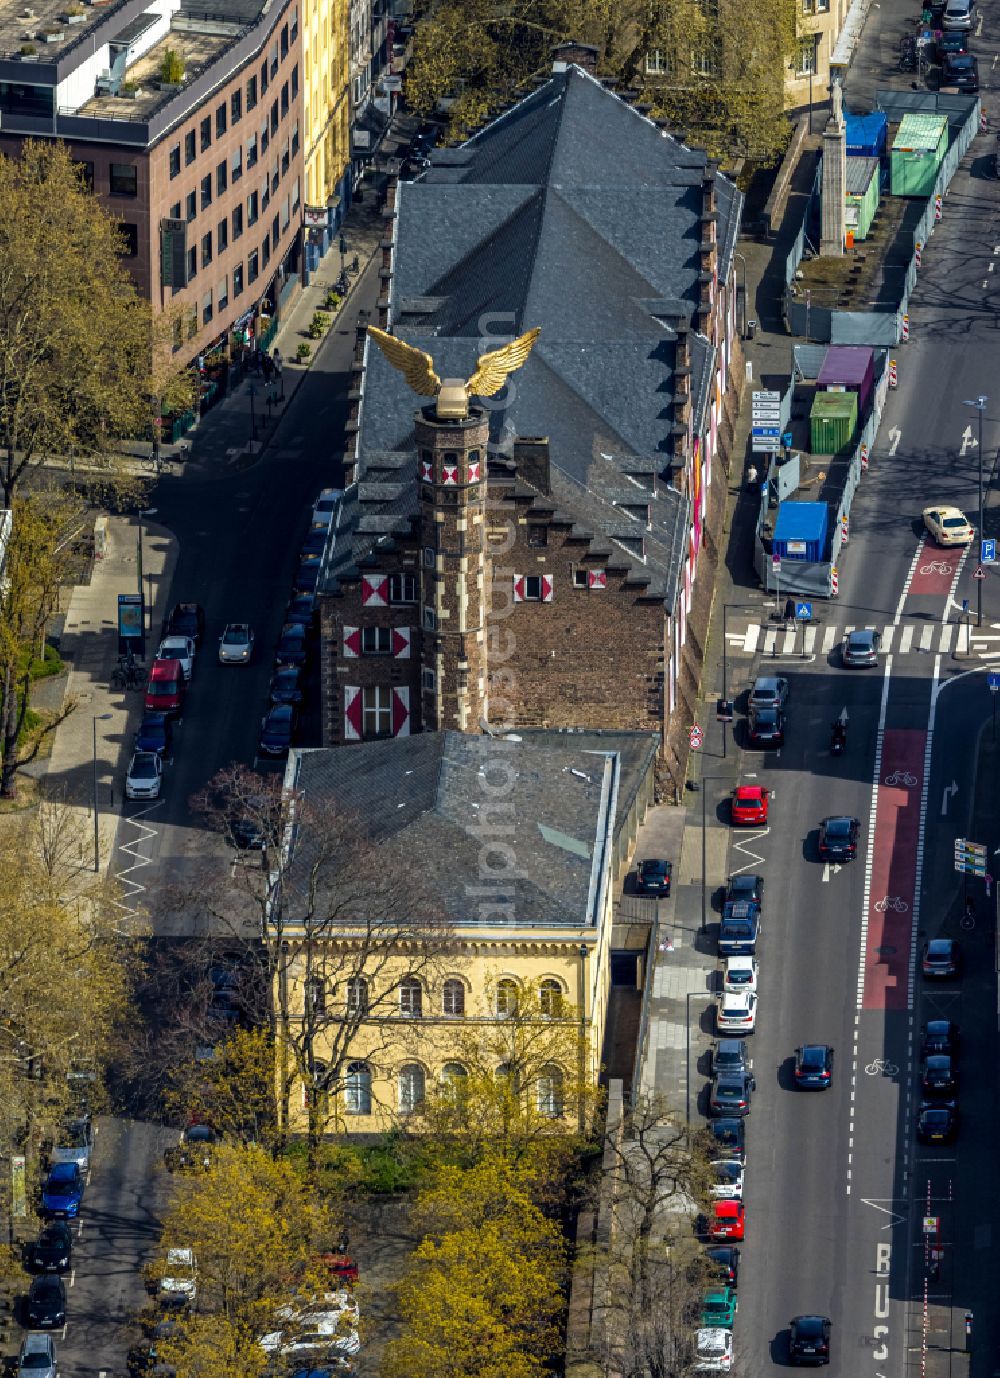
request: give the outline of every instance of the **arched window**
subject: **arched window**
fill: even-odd
[[[305,1008],[307,1013],[321,1013],[325,1011],[326,1005],[326,986],[322,977],[315,975],[308,975],[305,980],[304,986]]]
[[[559,1118],[563,1113],[563,1072],[556,1064],[546,1064],[540,1071],[537,1081],[537,1106],[540,1113],[548,1117]]]
[[[519,995],[517,984],[513,978],[507,977],[500,980],[497,985],[496,1000],[497,1014],[502,1017],[513,1017],[518,1013]]]
[[[353,1062],[348,1066],[345,1084],[345,1110],[347,1114],[360,1115],[371,1115],[372,1101],[371,1089],[372,1077],[370,1067],[364,1062]]]
[[[423,1103],[425,1095],[425,1074],[423,1068],[417,1064],[407,1064],[400,1069],[398,1080],[398,1088],[399,1108],[402,1113],[411,1113]]]
[[[403,978],[400,984],[399,993],[400,1013],[407,1017],[422,1017],[422,988],[419,979],[411,975]]]
[[[359,976],[348,978],[346,985],[346,997],[348,1014],[354,1016],[363,1016],[367,1014],[369,1006],[368,983],[366,979]]]
[[[498,1083],[509,1086],[511,1095],[518,1096],[520,1089],[520,1078],[516,1066],[510,1062],[504,1062],[497,1067],[495,1076]]]
[[[467,1081],[468,1073],[464,1065],[458,1062],[449,1062],[443,1066],[441,1074],[442,1081],[445,1085],[463,1088]]]
[[[443,991],[443,1013],[447,1016],[465,1016],[465,985],[462,980],[455,978],[449,978],[444,982]]]
[[[562,1016],[563,1011],[563,993],[559,982],[552,978],[542,980],[539,994],[541,1015],[554,1018]]]

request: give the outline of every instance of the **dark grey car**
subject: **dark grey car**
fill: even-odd
[[[842,660],[845,667],[873,667],[877,665],[881,641],[880,633],[876,629],[867,628],[852,630],[847,636],[843,645]]]

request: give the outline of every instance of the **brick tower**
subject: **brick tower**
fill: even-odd
[[[467,416],[443,419],[431,405],[416,413],[415,424],[420,495],[422,643],[421,672],[422,723],[425,730],[455,730],[476,733],[487,706],[485,625],[486,595],[484,508],[485,501],[488,417],[482,409],[471,407]]]

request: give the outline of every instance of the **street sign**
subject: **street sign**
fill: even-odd
[[[717,701],[716,717],[718,722],[732,722],[734,715],[734,708],[733,701],[720,697]]]
[[[780,404],[781,398],[780,392],[771,390],[757,390],[752,392],[752,404],[757,405],[761,403],[765,403]]]
[[[996,562],[996,539],[983,539],[981,543],[981,563],[986,564]]]
[[[781,565],[781,561],[780,557],[776,552],[772,556],[772,566],[775,571],[780,571]]]
[[[779,439],[781,434],[780,425],[768,426],[752,425],[752,435],[758,437]]]
[[[940,1217],[936,1216],[923,1216],[923,1233],[926,1235],[938,1235],[940,1227]]]
[[[812,604],[809,602],[797,602],[795,608],[795,618],[799,621],[809,621],[812,617]]]
[[[981,580],[985,579],[986,575],[985,569],[981,564],[975,570],[973,575],[974,579]]]
[[[954,869],[958,872],[963,872],[979,877],[986,877],[986,846],[965,839],[957,838],[954,845]]]
[[[703,739],[703,733],[697,722],[691,726],[689,737],[689,744],[692,750],[696,750],[701,747]]]
[[[1000,671],[989,671],[987,679],[988,687],[991,693],[997,693],[1000,689]]]

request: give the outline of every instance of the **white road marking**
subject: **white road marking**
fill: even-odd
[[[894,457],[901,439],[901,432],[898,427],[894,427],[888,432],[889,448],[888,453],[889,457]]]
[[[890,1217],[890,1222],[882,1228],[889,1228],[893,1225],[902,1222],[906,1217],[902,1214],[896,1212],[890,1209],[896,1198],[862,1198],[862,1203]],[[888,1201],[888,1206],[881,1203]]]
[[[921,631],[920,641],[919,645],[922,652],[929,652],[931,649],[931,645],[933,637],[933,629],[930,624],[926,624]]]
[[[796,649],[796,632],[795,628],[786,628],[784,635],[784,640],[782,650],[782,654],[790,654]]]
[[[804,648],[807,653],[814,652],[815,644],[818,633],[818,628],[814,626],[807,626],[804,630]]]
[[[902,590],[897,605],[894,622],[899,623],[915,570],[923,554],[926,541],[926,534],[922,534],[919,539],[912,561],[904,581]]]
[[[957,565],[948,595],[945,601],[941,619],[942,623],[946,623],[948,619],[949,607],[954,604],[954,594],[971,547],[972,542],[963,549]]]
[[[840,864],[833,864],[825,862],[822,877],[822,882],[829,882],[831,875],[839,872],[842,868]]]
[[[833,626],[827,626],[824,631],[824,635],[821,650],[823,654],[829,654],[838,638],[837,629]]]
[[[759,624],[754,624],[747,630],[743,647],[745,652],[751,654],[755,651],[760,630]]]
[[[950,650],[953,636],[955,628],[955,624],[947,623],[942,628],[938,649],[940,653],[947,654]]]
[[[75,1266],[71,1271],[68,1284],[71,1289],[75,1284]]]
[[[777,633],[774,629],[767,629],[765,633],[763,651],[765,655],[773,654],[774,648],[776,643]]]
[[[945,786],[943,790],[941,812],[941,816],[947,815],[950,798],[957,794],[958,790],[957,782],[953,781],[951,786]]]
[[[733,841],[732,850],[739,851],[751,859],[745,865],[737,869],[730,869],[730,875],[738,875],[748,870],[755,865],[764,863],[765,858],[748,850],[748,845],[768,835],[770,828],[766,828],[760,832],[741,837],[738,841]],[[774,793],[772,790],[770,799],[773,804]]]
[[[899,648],[899,653],[902,654],[909,652],[913,638],[914,628],[912,624],[907,624],[902,628],[901,632]]]
[[[881,650],[884,655],[890,652],[894,635],[896,628],[896,624],[890,624],[883,630],[882,637]]]

